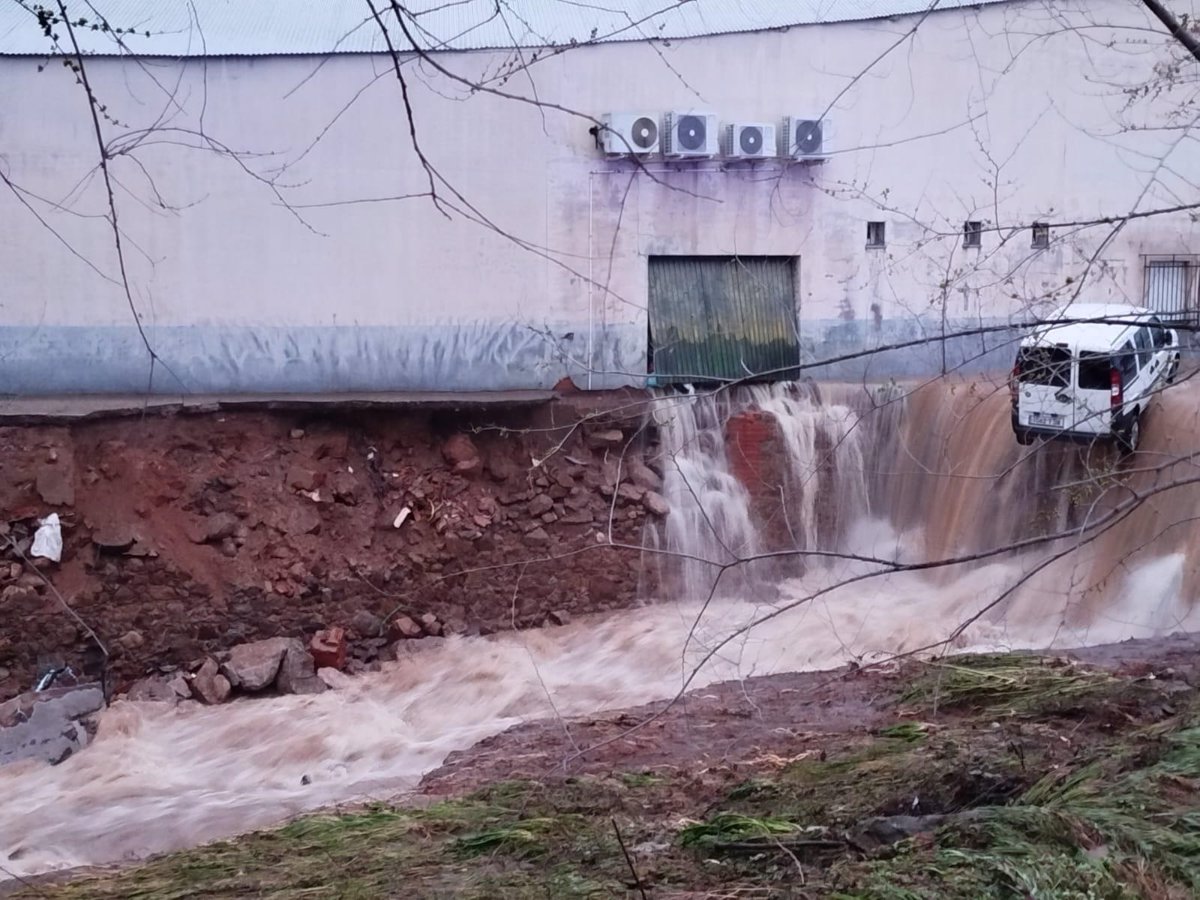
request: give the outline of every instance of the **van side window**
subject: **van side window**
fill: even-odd
[[[1137,330],[1135,337],[1140,368],[1144,368],[1149,365],[1151,359],[1152,347],[1152,343],[1148,328],[1144,326]]]
[[[1121,371],[1123,383],[1127,385],[1137,376],[1138,368],[1137,355],[1132,342],[1126,342],[1118,353],[1114,355],[1114,364]]]
[[[1170,343],[1170,336],[1166,328],[1157,316],[1151,316],[1150,321],[1151,334],[1154,347],[1158,348],[1167,347]]]

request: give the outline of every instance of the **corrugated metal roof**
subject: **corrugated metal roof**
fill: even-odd
[[[519,46],[532,47],[653,38],[674,39],[820,23],[863,20],[925,12],[933,0],[458,0],[406,0],[404,7],[414,13],[414,40],[426,48],[461,50]],[[243,56],[383,52],[387,48],[365,0],[66,0],[72,21],[86,19],[89,25],[75,31],[85,52],[97,54],[122,53],[112,37],[89,27],[104,19],[113,27],[136,31],[120,38],[131,53],[155,56]],[[6,0],[0,3],[0,55],[43,55],[54,52],[52,43],[42,32],[31,10],[38,4],[56,6],[45,0]],[[1006,0],[939,0],[937,9],[982,5]],[[393,22],[393,41],[397,47],[411,47]],[[388,0],[375,0],[375,7],[383,12]],[[56,29],[63,43],[68,40],[61,25]]]

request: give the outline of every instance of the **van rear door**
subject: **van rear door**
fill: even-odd
[[[1111,430],[1111,412],[1113,400],[1113,370],[1120,371],[1121,360],[1108,353],[1081,351],[1078,358],[1076,401],[1077,410],[1075,427],[1078,431],[1099,434],[1105,434]],[[1118,386],[1123,387],[1122,381],[1118,381]]]
[[[1075,408],[1072,386],[1072,356],[1069,348],[1063,345],[1043,345],[1020,347],[1016,361],[1018,389],[1018,412],[1020,424],[1027,427],[1065,429],[1074,428]]]

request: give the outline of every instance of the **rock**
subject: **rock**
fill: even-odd
[[[659,517],[666,517],[670,512],[670,507],[665,498],[660,494],[654,491],[647,491],[642,499],[642,503],[645,509],[652,514]]]
[[[145,638],[141,633],[135,630],[130,630],[117,639],[116,643],[121,646],[124,650],[129,651],[135,650],[141,647],[145,644]]]
[[[189,531],[189,535],[194,543],[201,544],[218,542],[233,536],[239,524],[237,516],[231,513],[217,513],[209,516],[201,522],[193,524]]]
[[[314,452],[317,459],[324,459],[328,458],[341,461],[346,459],[349,453],[349,432],[343,429],[324,436]]]
[[[421,618],[421,626],[425,633],[431,636],[441,636],[443,632],[443,627],[435,614],[431,613],[425,613]]]
[[[136,538],[130,526],[122,523],[107,522],[102,524],[93,532],[92,539],[93,544],[103,552],[109,552],[118,553],[127,551],[136,543]]]
[[[139,680],[130,687],[126,695],[127,700],[138,702],[163,702],[175,705],[182,699],[186,699],[190,693],[186,680],[178,675],[154,675]]]
[[[594,519],[593,513],[587,509],[581,509],[568,512],[559,520],[564,524],[571,524],[575,525],[588,524],[592,523]]]
[[[662,479],[641,460],[636,458],[626,461],[626,473],[629,481],[638,486],[647,490],[660,491],[663,485]]]
[[[316,473],[301,466],[293,464],[287,471],[286,480],[288,487],[300,491],[310,492],[319,486]]]
[[[630,502],[639,502],[647,493],[646,489],[639,486],[631,482],[622,482],[617,489],[618,498]]]
[[[296,694],[314,694],[322,692],[328,688],[317,676],[313,657],[298,639],[287,639],[286,648],[275,683],[277,688],[283,693]]]
[[[360,637],[364,638],[375,637],[381,634],[383,630],[383,622],[378,616],[367,610],[358,610],[351,618],[350,623],[351,629]]]
[[[568,624],[571,620],[570,613],[565,610],[560,610],[551,611],[547,617],[547,621],[554,625],[561,626]]]
[[[304,501],[302,506],[291,503],[283,503],[279,504],[269,511],[265,517],[266,523],[285,534],[292,535],[299,535],[319,532],[321,525],[320,515],[311,503]]]
[[[291,439],[296,440],[302,439],[305,435],[305,431],[300,428],[293,428],[290,432]]]
[[[309,650],[315,663],[318,668],[331,668],[340,670],[346,666],[347,650],[344,630],[338,626],[334,626],[325,630],[317,632],[310,641]]]
[[[551,510],[554,506],[554,502],[552,498],[545,494],[539,494],[530,501],[528,508],[528,512],[531,517],[538,517]]]
[[[550,538],[547,532],[542,527],[538,527],[531,530],[525,537],[527,542],[535,544],[545,544],[549,542]]]
[[[211,705],[219,704],[227,700],[231,691],[231,686],[227,678],[220,673],[217,663],[210,658],[205,660],[201,667],[194,675],[191,683],[192,691],[202,702]]]
[[[419,624],[406,615],[398,615],[389,622],[388,632],[392,640],[398,640],[413,639],[421,637],[423,632]]]
[[[592,500],[592,495],[585,489],[576,487],[564,501],[564,505],[571,510],[581,510],[587,508],[590,504]]]
[[[354,680],[338,670],[327,668],[322,668],[317,670],[317,678],[329,689],[337,690],[351,686]]]
[[[89,735],[83,721],[105,705],[104,692],[98,684],[54,688],[39,692],[28,692],[0,704],[0,767],[22,759],[37,759],[56,765],[88,744]]]
[[[586,438],[586,445],[592,449],[600,450],[621,445],[624,441],[624,435],[620,430],[614,429],[608,429],[590,432]]]
[[[481,470],[482,462],[478,449],[470,437],[462,433],[454,435],[446,441],[442,448],[443,457],[456,473],[469,474]]]
[[[607,577],[600,574],[591,578],[588,584],[588,594],[592,603],[602,604],[608,604],[616,600],[619,594],[617,585]]]
[[[486,465],[487,474],[496,482],[503,482],[519,474],[520,468],[508,456],[498,453],[493,453],[489,458]]]
[[[178,699],[182,700],[189,698],[191,694],[191,690],[186,678],[181,674],[175,674],[168,683]]]
[[[336,472],[331,481],[330,488],[335,501],[352,506],[357,505],[358,480],[351,473],[343,471]]]
[[[221,668],[222,673],[232,686],[248,692],[260,691],[272,684],[275,680],[288,645],[288,638],[272,638],[249,643],[237,645],[230,650],[229,658]]]
[[[39,495],[44,502],[51,506],[73,506],[75,501],[75,492],[73,482],[73,470],[67,466],[52,465],[39,468],[36,478],[36,488]]]

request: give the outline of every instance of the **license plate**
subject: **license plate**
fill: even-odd
[[[1035,412],[1030,414],[1030,424],[1033,425],[1057,427],[1061,427],[1063,423],[1063,416],[1059,414],[1039,413]]]

